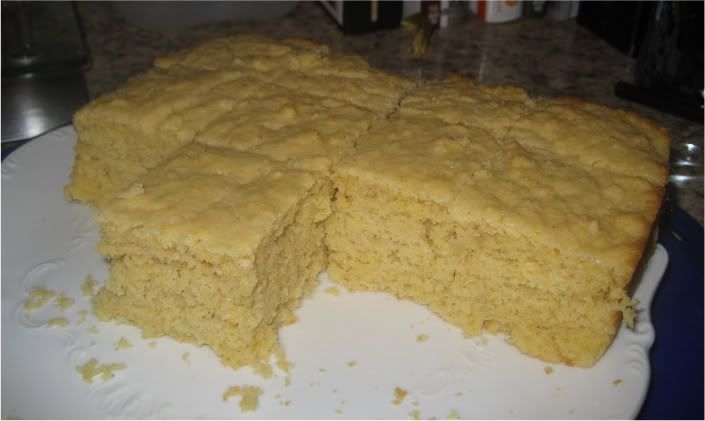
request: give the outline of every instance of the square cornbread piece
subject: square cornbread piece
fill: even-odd
[[[314,286],[318,273],[326,267],[323,243],[324,231],[323,222],[330,214],[331,182],[320,174],[291,168],[285,163],[275,161],[260,155],[192,143],[174,153],[171,157],[148,172],[104,208],[100,216],[102,239],[98,249],[110,262],[110,278],[94,299],[94,310],[100,319],[121,321],[141,327],[145,337],[168,335],[178,340],[210,346],[227,366],[237,367],[265,360],[276,347],[278,327],[294,320],[293,311]]]
[[[593,365],[611,343],[625,310],[629,314],[628,287],[644,251],[663,196],[666,158],[661,153],[668,140],[663,131],[622,118],[610,109],[590,106],[588,112],[572,107],[575,123],[585,130],[599,127],[603,119],[610,119],[621,136],[605,139],[570,156],[561,145],[563,132],[538,130],[544,120],[535,120],[536,133],[526,120],[519,139],[512,136],[510,130],[499,138],[486,129],[460,124],[449,124],[436,117],[400,114],[369,132],[354,154],[337,164],[333,176],[336,191],[332,216],[326,221],[330,278],[354,290],[386,291],[424,305],[471,336],[485,330],[508,333],[510,341],[522,351],[546,361],[586,367]],[[645,174],[625,173],[619,161],[630,160]],[[637,157],[614,155],[628,150],[622,147],[639,143]],[[585,165],[580,154],[589,152],[601,165]],[[541,104],[546,109],[561,109],[558,104]],[[595,131],[595,138],[605,135]]]

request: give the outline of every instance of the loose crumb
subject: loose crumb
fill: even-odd
[[[421,334],[416,337],[416,342],[420,343],[425,342],[429,339],[429,336],[426,334]]]
[[[545,374],[547,375],[551,375],[553,372],[553,368],[550,366],[545,366],[544,369]]]
[[[576,410],[574,408],[570,410],[569,413],[571,415],[573,415],[574,414]]]
[[[404,389],[397,386],[394,390],[394,393],[395,399],[391,402],[395,405],[400,405],[405,398],[408,394],[408,393],[409,392]]]
[[[460,392],[456,392],[455,395],[457,397],[461,397],[463,396],[463,392],[461,390]]]
[[[408,414],[411,418],[415,420],[419,420],[421,419],[421,415],[419,410],[417,409],[411,410]]]
[[[87,329],[87,332],[91,334],[99,334],[99,330],[98,330],[97,326],[93,325]]]
[[[115,350],[127,349],[132,347],[133,345],[128,340],[123,337],[121,337],[115,344]]]
[[[69,309],[74,303],[74,299],[66,296],[65,296],[62,292],[57,299],[57,306],[58,306],[60,310],[65,311]]]
[[[155,349],[157,347],[157,343],[156,340],[153,340],[148,343],[148,347],[153,348],[151,349]]]
[[[252,368],[255,373],[256,374],[264,378],[264,379],[268,379],[272,377],[273,375],[273,370],[271,365],[267,363],[262,362],[262,363],[255,364]]]
[[[341,294],[341,293],[338,287],[332,286],[327,288],[323,291],[331,295],[336,296],[340,296]]]
[[[64,327],[68,326],[69,322],[64,318],[53,318],[48,321],[48,325],[52,327]]]
[[[354,360],[350,360],[349,362],[348,360],[347,366],[351,368],[355,367],[357,364],[358,363]]]
[[[340,414],[342,414],[342,410],[341,409],[337,409],[335,410],[336,414],[342,415]]]
[[[94,378],[99,375],[100,375],[103,381],[107,381],[113,377],[115,377],[113,371],[125,369],[127,365],[120,363],[98,365],[98,361],[96,359],[92,359],[83,365],[76,368],[77,372],[82,376],[83,380],[87,383],[92,383]]]
[[[31,292],[29,298],[25,300],[24,304],[24,308],[26,312],[30,312],[41,308],[48,304],[56,295],[56,292],[43,288],[34,288]]]
[[[289,373],[290,369],[294,367],[294,364],[286,360],[286,356],[283,349],[281,347],[274,353],[276,362],[275,363],[277,367],[286,373]]]
[[[183,352],[181,356],[181,359],[185,362],[190,365],[191,361],[190,360],[190,353],[188,352]]]
[[[85,280],[81,287],[82,292],[84,296],[89,297],[93,297],[95,294],[95,288],[97,284],[95,280],[93,279],[91,275],[88,275]]]
[[[617,386],[621,384],[622,382],[623,384],[623,380],[621,379],[616,379],[613,381],[613,385]]]
[[[461,419],[461,418],[457,410],[453,409],[447,416],[446,419],[453,420],[457,420]]]
[[[231,396],[241,396],[239,405],[242,412],[255,411],[258,409],[259,403],[259,398],[263,392],[259,387],[253,386],[234,386],[227,389],[222,396],[223,401],[227,401]]]

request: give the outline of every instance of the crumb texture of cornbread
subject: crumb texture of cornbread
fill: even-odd
[[[635,115],[568,98],[534,99],[518,88],[480,85],[461,77],[418,83],[374,69],[359,57],[334,54],[324,45],[296,39],[278,41],[256,36],[235,36],[213,40],[156,60],[151,70],[130,80],[125,86],[90,103],[76,115],[76,161],[65,195],[98,208],[103,236],[98,250],[110,260],[110,278],[94,299],[94,309],[101,320],[115,319],[137,325],[147,337],[166,335],[199,345],[208,344],[227,366],[261,364],[277,347],[277,328],[294,320],[293,312],[313,286],[318,273],[327,268],[333,280],[352,290],[385,291],[426,306],[470,336],[486,331],[505,333],[521,351],[550,362],[590,367],[608,348],[623,316],[632,314],[629,286],[641,261],[663,197],[670,139],[663,130]]]
[[[148,172],[103,210],[100,216],[103,236],[99,249],[111,261],[109,282],[96,296],[94,308],[99,318],[121,320],[141,326],[146,337],[168,335],[177,339],[211,347],[227,365],[237,367],[265,360],[276,347],[278,327],[294,320],[292,310],[298,307],[300,300],[313,289],[317,274],[326,267],[323,245],[323,221],[330,213],[331,182],[320,174],[289,168],[286,164],[258,155],[194,143],[179,150],[169,159]]]
[[[485,128],[447,123],[436,117],[403,112],[369,132],[354,154],[340,162],[334,169],[333,179],[337,191],[327,229],[326,241],[330,254],[329,275],[352,290],[386,291],[425,305],[472,336],[485,329],[507,333],[518,349],[545,360],[590,367],[610,344],[628,301],[627,290],[659,207],[663,186],[658,174],[625,174],[624,168],[609,161],[591,167],[579,164],[580,155],[570,156],[562,150],[554,151],[556,140],[550,133],[534,137],[532,145],[523,144],[509,133],[498,138]],[[580,121],[586,125],[600,123],[600,119],[583,114]],[[659,151],[653,147],[650,157],[658,163]]]

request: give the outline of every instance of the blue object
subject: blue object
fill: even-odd
[[[703,231],[703,227],[680,208],[674,207],[665,213],[660,229],[659,242],[668,250],[669,264],[653,299],[651,314],[656,337],[650,356],[652,370],[650,383],[645,402],[639,414],[638,419],[703,419],[704,413],[704,365],[704,314]]]

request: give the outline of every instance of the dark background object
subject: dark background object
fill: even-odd
[[[402,18],[403,10],[403,5],[401,1],[363,1],[321,0],[320,4],[325,9],[346,35],[359,34],[385,29],[390,29],[399,27]]]
[[[577,22],[608,42],[617,49],[630,56],[635,57],[643,40],[649,13],[656,3],[645,1],[626,2],[620,1],[581,1],[578,15]]]
[[[703,227],[681,209],[667,205],[660,227],[659,242],[668,250],[669,264],[652,302],[651,315],[656,334],[656,338],[650,353],[652,371],[650,384],[645,402],[639,414],[639,419],[703,419],[704,389],[703,364],[704,346],[703,302],[704,286],[703,261]]]
[[[71,123],[74,112],[89,100],[82,71],[89,63],[89,56],[75,3],[47,2],[2,2],[2,158],[21,144],[53,129]]]
[[[669,1],[641,2],[582,2],[577,21],[629,56],[636,58],[634,69],[634,83],[620,81],[615,87],[615,96],[698,122],[703,123],[703,2],[673,2]]]

